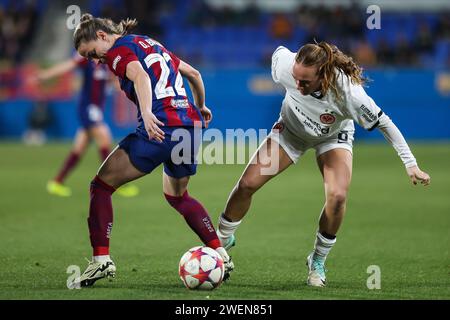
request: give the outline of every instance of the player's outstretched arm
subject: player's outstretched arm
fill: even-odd
[[[392,121],[387,115],[383,114],[379,119],[379,123],[378,128],[395,149],[405,165],[407,173],[410,178],[411,182],[415,185],[419,182],[426,186],[430,184],[431,179],[429,175],[421,170],[418,166],[416,160],[411,151],[406,141],[400,131]]]
[[[203,81],[200,72],[184,61],[180,60],[179,70],[182,76],[186,77],[194,97],[194,102],[199,108],[205,121],[205,125],[207,128],[209,123],[212,119],[212,114],[210,110],[206,107],[205,102],[205,90]]]
[[[77,67],[77,63],[74,59],[71,59],[64,61],[53,66],[47,69],[39,71],[37,74],[37,79],[41,81],[50,79],[64,74],[75,69]]]
[[[141,113],[145,127],[150,139],[154,139],[160,143],[164,138],[164,132],[158,127],[165,124],[156,118],[152,111],[152,87],[150,78],[143,68],[139,61],[132,61],[126,65],[126,77],[134,83],[134,86],[138,100]]]

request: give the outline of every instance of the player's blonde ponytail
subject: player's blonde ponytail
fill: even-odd
[[[318,66],[318,78],[322,80],[321,92],[323,95],[330,89],[338,99],[342,99],[341,94],[338,90],[336,83],[338,75],[336,71],[341,72],[348,76],[353,83],[362,85],[368,80],[362,76],[363,69],[353,61],[353,58],[346,55],[340,51],[337,47],[326,42],[322,41],[323,42],[312,44],[306,44],[299,49],[296,55],[295,61],[305,66]]]
[[[111,19],[103,18],[96,18],[89,14],[83,14],[80,20],[80,24],[75,29],[73,38],[75,50],[80,46],[81,42],[88,42],[92,40],[97,40],[97,35],[96,33],[99,29],[109,34],[127,35],[138,23],[136,19],[130,19],[122,20],[119,24],[114,23]]]

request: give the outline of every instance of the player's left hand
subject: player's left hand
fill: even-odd
[[[426,173],[420,170],[418,166],[414,166],[412,167],[406,168],[407,173],[411,180],[414,185],[415,185],[419,182],[425,186],[429,185],[431,180],[430,176]]]
[[[208,107],[204,106],[203,107],[199,109],[205,121],[205,128],[208,128],[208,126],[212,119],[212,113]]]

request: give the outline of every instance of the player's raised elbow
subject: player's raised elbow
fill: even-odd
[[[193,68],[192,67],[191,76],[194,78],[200,79],[201,78],[201,74],[197,69]]]
[[[197,81],[202,79],[201,74],[197,69],[193,68],[185,75],[189,80],[194,81],[198,80]]]
[[[179,70],[181,74],[190,80],[196,80],[201,79],[201,73],[196,69],[183,61],[181,61],[179,66]]]

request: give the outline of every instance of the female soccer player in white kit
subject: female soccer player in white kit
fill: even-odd
[[[324,286],[326,281],[324,264],[327,256],[336,241],[336,235],[345,213],[347,193],[350,184],[352,172],[352,146],[354,131],[354,121],[367,130],[379,129],[394,148],[405,165],[407,174],[415,185],[418,181],[427,186],[430,182],[430,176],[419,169],[416,160],[401,133],[391,120],[366,93],[362,86],[366,80],[362,77],[362,69],[352,59],[341,52],[336,46],[323,42],[316,44],[306,44],[295,53],[281,46],[276,49],[272,57],[272,76],[274,81],[281,84],[286,90],[286,95],[282,103],[280,118],[267,138],[258,149],[229,196],[225,210],[219,218],[219,227],[217,233],[225,248],[231,248],[235,242],[234,233],[250,206],[252,195],[268,181],[294,163],[310,148],[315,149],[318,165],[323,177],[326,199],[320,218],[313,251],[307,258],[308,273],[307,284],[313,286]],[[268,164],[276,169],[266,173]]]

